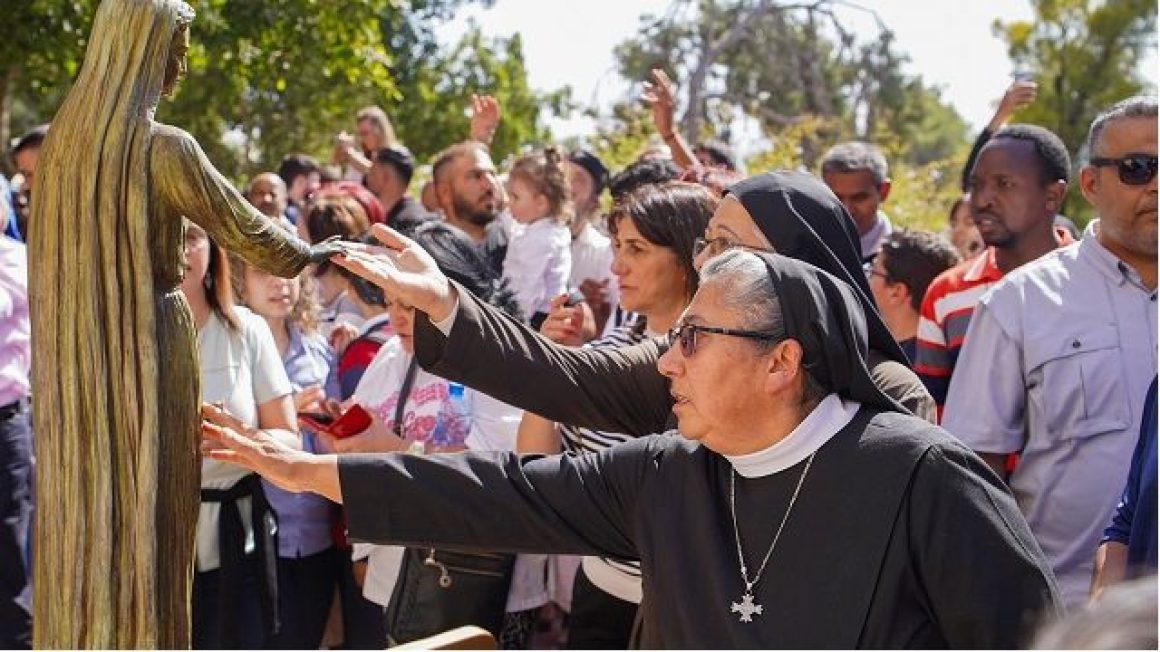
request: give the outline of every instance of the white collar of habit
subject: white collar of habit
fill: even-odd
[[[724,456],[731,464],[736,472],[743,477],[752,478],[770,475],[795,466],[819,449],[852,420],[862,405],[857,402],[844,400],[836,394],[832,393],[825,397],[789,435],[767,448],[748,454],[736,456]]]

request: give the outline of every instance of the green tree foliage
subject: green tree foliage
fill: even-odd
[[[907,59],[895,49],[893,35],[881,24],[878,39],[860,45],[833,12],[838,2],[793,3],[774,0],[676,0],[664,17],[644,16],[638,35],[617,47],[618,70],[628,79],[644,80],[652,67],[665,69],[684,93],[683,134],[691,140],[725,132],[727,125],[713,119],[738,110],[758,120],[769,134],[776,134],[809,116],[835,120],[844,136],[873,140],[883,133],[894,133],[906,145],[900,152],[911,163],[921,164],[955,155],[965,135],[966,124],[940,98],[937,90],[901,70]],[[806,165],[811,167],[820,153],[807,148],[801,152]]]
[[[567,88],[544,94],[535,92],[528,84],[521,37],[517,33],[510,38],[485,39],[474,24],[458,43],[447,51],[433,51],[419,64],[400,74],[398,99],[386,105],[398,132],[419,160],[427,160],[442,149],[467,137],[469,121],[468,109],[472,93],[495,95],[502,108],[502,120],[492,142],[492,154],[498,161],[530,144],[546,142],[550,136],[541,118],[542,108],[560,115],[570,108],[570,94]]]
[[[995,31],[1007,42],[1010,56],[1017,69],[1030,73],[1039,84],[1038,99],[1018,114],[1021,121],[1039,124],[1058,134],[1074,154],[1080,150],[1092,119],[1103,109],[1146,88],[1138,63],[1156,46],[1156,4],[1150,0],[1032,0],[1035,16],[1033,21],[995,22]]]
[[[1017,113],[1018,121],[1042,125],[1060,136],[1078,164],[1086,154],[1082,149],[1090,123],[1101,110],[1122,99],[1149,89],[1140,72],[1139,62],[1156,47],[1156,4],[1151,0],[1032,0],[1035,18],[1031,21],[996,22],[993,29],[1007,42],[1010,57],[1017,68],[1030,74],[1039,84],[1036,102]],[[1091,207],[1081,197],[1076,184],[1072,182],[1062,211],[1084,224],[1091,216]]]
[[[305,0],[271,3],[236,0],[192,0],[197,17],[192,26],[189,74],[172,99],[159,105],[158,118],[190,130],[225,174],[235,176],[275,165],[288,148],[320,151],[340,124],[346,124],[357,100],[381,100],[396,93],[387,65],[389,61],[379,30],[379,15],[396,10],[390,0],[348,0],[338,4]],[[11,3],[16,14],[7,13],[0,29],[0,66],[8,83],[0,91],[0,114],[0,132],[7,128],[9,115],[16,130],[50,120],[80,66],[97,0],[33,0]],[[222,138],[229,130],[238,130],[241,151],[228,147]]]
[[[958,195],[958,174],[967,152],[967,124],[942,99],[939,90],[902,70],[908,59],[897,50],[893,34],[881,23],[876,38],[859,42],[833,11],[840,2],[825,0],[807,3],[772,0],[676,0],[665,15],[643,17],[639,34],[617,47],[618,70],[628,79],[645,80],[651,68],[662,68],[675,80],[684,103],[683,134],[689,140],[728,135],[729,119],[739,112],[757,120],[772,146],[747,160],[749,173],[785,168],[816,170],[821,156],[832,144],[849,139],[867,140],[881,146],[890,161],[894,190],[885,208],[897,224],[940,231],[945,225],[945,211]],[[620,106],[592,143],[615,161],[636,155],[648,145],[652,130],[635,104]]]
[[[353,115],[362,105],[377,104],[389,111],[400,137],[422,158],[468,135],[466,109],[472,91],[497,95],[505,114],[493,146],[502,157],[522,144],[547,138],[540,107],[563,111],[569,106],[567,89],[540,95],[529,89],[520,37],[488,41],[474,28],[454,47],[444,53],[433,31],[466,4],[492,0],[287,0],[275,3],[250,0],[191,0],[197,16],[192,26],[189,74],[171,100],[162,101],[157,118],[192,132],[222,172],[236,179],[276,167],[283,154],[299,150],[329,161],[332,138],[340,130],[354,130]],[[97,0],[19,0],[0,24],[0,136],[10,124],[15,133],[50,120],[79,68]]]
[[[583,144],[602,160],[614,174],[637,160],[649,148],[665,147],[655,132],[649,110],[636,103],[622,102],[613,105],[610,116],[602,118],[589,111],[589,116],[598,120],[596,133],[585,140]],[[581,142],[568,145],[580,146]]]
[[[389,58],[379,31],[379,14],[392,9],[387,0],[346,0],[342,3],[298,2],[267,3],[236,0],[200,0],[194,4],[198,14],[191,34],[190,71],[172,101],[159,106],[158,119],[189,129],[224,173],[235,175],[274,168],[290,148],[314,152],[325,151],[335,131],[349,126],[358,103],[381,102],[397,92],[388,68]],[[242,151],[232,150],[223,142],[223,134],[236,128],[241,134]]]
[[[79,70],[80,53],[90,28],[95,2],[91,0],[22,0],[4,3],[3,19],[0,23],[0,144],[6,152],[10,137],[48,119],[40,107],[46,104],[55,107],[63,95],[63,90]]]

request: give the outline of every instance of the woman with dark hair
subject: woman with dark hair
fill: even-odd
[[[201,473],[201,499],[196,532],[196,570],[193,583],[192,610],[193,645],[194,649],[261,648],[271,645],[278,627],[276,522],[259,477],[211,459],[203,459]],[[185,247],[187,267],[181,289],[188,302],[198,334],[202,401],[221,405],[248,425],[269,429],[288,445],[299,448],[292,387],[266,320],[247,309],[235,305],[228,255],[198,225],[187,224]]]
[[[593,348],[612,348],[639,343],[650,337],[659,337],[673,326],[698,288],[698,275],[692,264],[694,243],[703,232],[718,201],[707,189],[695,184],[673,182],[662,185],[640,187],[614,205],[608,217],[608,229],[613,239],[614,259],[611,267],[619,282],[621,307],[638,315],[636,322],[617,328],[608,335],[587,345]],[[573,649],[625,649],[641,598],[640,564],[586,556],[574,581],[568,630],[568,646]],[[528,411],[521,422],[518,453],[595,452],[635,437],[631,435],[553,423]],[[540,331],[550,337],[564,333],[571,325],[547,320]]]

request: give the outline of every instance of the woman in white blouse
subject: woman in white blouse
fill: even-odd
[[[206,458],[202,464],[202,497],[196,533],[196,571],[192,599],[193,645],[195,649],[245,648],[267,647],[277,626],[276,588],[266,583],[276,562],[276,522],[266,504],[259,477],[236,467]],[[202,401],[219,405],[246,424],[266,429],[288,444],[299,447],[291,387],[271,333],[264,319],[234,304],[226,252],[213,243],[201,228],[187,221],[185,246],[187,266],[181,289],[188,300],[199,338]]]

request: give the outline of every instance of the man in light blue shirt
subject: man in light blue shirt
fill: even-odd
[[[1085,603],[1091,578],[1093,554],[1119,497],[1137,438],[1147,387],[1157,372],[1157,106],[1155,98],[1136,97],[1113,106],[1094,120],[1088,139],[1091,162],[1080,171],[1080,188],[1101,216],[1089,225],[1081,242],[1050,253],[1008,275],[982,298],[972,319],[948,394],[943,426],[983,456],[1002,475],[1005,456],[1016,452],[1022,457],[1008,481],[1039,542],[1052,564],[1068,607],[1078,607]]]

